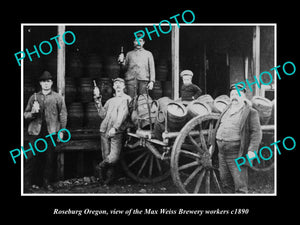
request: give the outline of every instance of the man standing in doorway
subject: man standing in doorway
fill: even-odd
[[[131,97],[124,93],[125,81],[121,78],[116,78],[113,83],[113,87],[115,91],[115,96],[111,98],[102,106],[99,89],[97,88],[94,89],[94,95],[96,106],[98,110],[99,115],[103,120],[100,126],[101,147],[102,155],[102,160],[97,167],[99,174],[100,182],[104,182],[105,184],[109,184],[113,181],[114,177],[114,168],[119,158],[123,144],[123,134],[126,128],[126,124],[124,123],[129,113],[128,107],[131,101]]]
[[[134,46],[134,50],[128,52],[125,58],[123,54],[120,54],[118,61],[126,70],[125,74],[125,78],[127,94],[133,98],[137,95],[146,94],[146,88],[152,91],[155,80],[155,67],[153,55],[150,51],[144,49],[143,47],[145,43],[144,39],[139,39],[140,45],[135,38],[133,42]],[[141,37],[141,34],[138,34],[138,37]]]
[[[52,90],[53,80],[52,76],[48,71],[44,71],[39,80],[41,91],[31,96],[25,109],[24,115],[25,119],[30,120],[28,131],[30,138],[34,140],[41,138],[45,139],[46,136],[53,133],[57,133],[61,128],[66,128],[67,120],[67,112],[64,100],[62,96]],[[34,156],[30,150],[27,154],[26,152],[27,157],[24,169],[24,177],[25,191],[30,191],[33,171],[36,169],[37,161],[42,161],[41,168],[43,179],[43,185],[47,190],[51,191],[53,190],[50,184],[50,181],[53,176],[54,169],[53,164],[55,161],[55,154],[52,143],[48,143],[48,148],[43,154]],[[63,139],[63,132],[60,132],[60,139]],[[59,137],[56,142],[60,142]],[[52,135],[53,138],[56,135]]]
[[[257,111],[251,107],[249,102],[245,96],[245,91],[239,96],[237,91],[235,85],[231,85],[230,98],[231,102],[221,115],[216,126],[216,139],[219,152],[219,165],[220,177],[224,193],[248,193],[248,166],[242,166],[240,172],[235,164],[235,159],[246,154],[251,158],[255,156],[254,151],[257,151],[262,138],[262,133],[260,125],[259,116]]]

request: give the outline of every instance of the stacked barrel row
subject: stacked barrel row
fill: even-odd
[[[93,97],[94,81],[95,81],[101,92],[103,105],[113,95],[112,80],[113,79],[120,76],[120,67],[115,56],[108,56],[104,57],[97,53],[93,53],[85,55],[81,55],[78,53],[66,53],[66,66],[65,89],[65,99],[68,112],[68,122],[67,126],[71,129],[92,128],[99,128],[100,124],[100,119],[98,115],[97,110],[93,101]],[[40,90],[38,79],[44,70],[50,71],[54,79],[53,90],[57,90],[56,84],[57,62],[56,57],[46,57],[43,59],[36,62],[28,62],[25,67],[24,74],[24,104],[26,105],[30,96],[35,92]]]
[[[160,98],[158,101],[159,103],[159,111],[157,119],[156,127],[159,131],[163,131],[165,129],[164,124],[165,126],[165,118],[167,118],[168,130],[170,132],[180,131],[181,128],[192,118],[199,115],[205,115],[209,114],[213,112],[219,113],[223,112],[225,108],[226,108],[230,101],[229,97],[226,95],[222,95],[218,97],[214,100],[210,95],[206,94],[201,96],[196,100],[190,102],[174,101],[167,97]]]
[[[93,53],[88,55],[84,58],[74,54],[70,56],[66,66],[65,93],[65,98],[68,109],[68,126],[70,129],[93,128],[99,128],[101,121],[93,99],[93,95],[94,85],[96,84],[100,90],[102,97],[102,103],[104,104],[113,95],[112,80],[120,75],[120,67],[115,56],[109,56],[105,58],[98,54]]]
[[[99,128],[100,124],[100,118],[98,115],[97,109],[93,100],[94,80],[102,93],[102,103],[104,104],[112,95],[113,90],[112,90],[110,78],[104,77],[97,79],[87,77],[83,77],[76,79],[70,77],[66,77],[65,84],[65,98],[68,109],[68,115],[69,113],[68,122],[68,127],[72,129],[89,128]]]
[[[82,56],[78,54],[74,53],[68,56],[67,59],[66,72],[66,76],[77,77],[89,77],[93,78],[106,77],[115,78],[119,76],[120,71],[120,67],[118,63],[117,62],[117,57],[115,56],[107,56],[103,57],[102,55],[95,53],[91,53],[87,55]]]
[[[156,80],[154,84],[153,90],[149,93],[153,99],[158,99],[164,96],[171,97],[172,91],[171,72],[171,66],[170,61],[166,58],[168,57],[162,57],[162,56],[156,59],[155,60],[155,66]]]
[[[117,62],[117,56],[106,56],[104,57],[98,54],[93,53],[88,55],[84,58],[80,57],[76,54],[70,55],[67,60],[65,87],[65,97],[69,114],[68,125],[70,129],[91,128],[99,128],[101,122],[94,104],[93,101],[93,91],[94,87],[93,80],[95,81],[100,90],[102,97],[102,101],[103,105],[113,94],[112,79],[123,75],[120,66]],[[153,90],[149,93],[153,99],[158,99],[164,96],[171,97],[171,70],[170,61],[165,57],[160,57],[155,60],[156,81]]]
[[[180,131],[185,124],[192,118],[200,115],[202,116],[207,115],[211,113],[222,113],[226,108],[230,102],[230,98],[226,95],[220,95],[214,100],[210,95],[206,94],[201,96],[196,100],[192,101],[188,103],[179,101],[174,101],[167,97],[165,97],[158,99],[159,106],[159,110],[158,114],[157,119],[154,126],[154,131],[156,138],[161,139],[161,135],[166,129],[165,125],[167,120],[167,132],[173,132]],[[258,111],[259,116],[261,125],[265,125],[267,124],[274,123],[273,119],[274,117],[274,101],[272,102],[266,98],[258,96],[254,96],[249,103],[254,108]]]

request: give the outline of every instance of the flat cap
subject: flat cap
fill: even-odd
[[[183,70],[180,74],[181,77],[186,76],[186,75],[193,76],[193,72],[190,70]]]
[[[143,34],[139,33],[137,33],[136,35],[135,33],[134,40],[137,39],[135,38],[143,39]]]
[[[239,90],[240,91],[241,91],[245,93],[246,93],[246,89],[243,85],[239,84],[235,85],[237,84],[232,84],[230,87],[230,91],[238,89],[235,87],[237,86]]]
[[[125,83],[124,79],[120,78],[115,78],[117,79],[113,79],[113,83],[117,81]]]

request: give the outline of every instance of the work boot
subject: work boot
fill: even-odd
[[[106,178],[104,182],[104,184],[108,185],[112,184],[113,181],[115,177],[114,174],[115,176],[115,170],[114,165],[110,165],[107,170],[106,174]]]
[[[96,169],[98,173],[99,183],[102,184],[104,183],[105,178],[105,174],[107,167],[108,163],[105,161],[103,161],[99,163],[96,167]]]
[[[96,167],[97,174],[99,179],[99,183],[102,184],[104,181],[104,170],[103,172],[104,168],[102,167],[100,167],[99,163]]]
[[[99,167],[102,168],[106,167],[109,163],[107,161],[103,160],[103,161],[99,163]]]

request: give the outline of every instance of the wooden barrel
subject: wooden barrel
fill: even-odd
[[[206,103],[210,105],[212,105],[214,100],[213,100],[212,96],[208,94],[206,94],[199,96],[197,99],[197,101]]]
[[[172,82],[170,81],[163,81],[162,87],[163,91],[163,96],[164,96],[171,98],[172,96]]]
[[[84,78],[80,78],[79,82],[79,86],[80,100],[81,102],[85,103],[93,101],[93,83],[91,78],[86,78],[86,77]]]
[[[168,97],[162,97],[157,100],[158,104],[158,111],[157,120],[159,123],[163,123],[165,119],[165,115],[167,115],[167,107],[169,103],[174,102],[174,100],[173,100]]]
[[[117,61],[117,58],[114,56],[110,56],[105,59],[105,71],[106,75],[112,79],[114,79],[118,77],[119,77],[120,73],[120,66]]]
[[[187,120],[187,111],[186,107],[182,104],[178,102],[172,102],[168,104],[167,109],[168,126],[168,130],[172,132],[173,131],[180,131],[180,130],[185,124]]]
[[[67,104],[70,103],[74,102],[76,98],[77,93],[77,89],[75,85],[74,79],[71,77],[66,77],[65,80],[65,101]]]
[[[102,77],[98,79],[98,84],[100,91],[100,92],[102,96],[102,102],[106,102],[107,100],[113,96],[113,92],[112,81],[110,78],[106,77]]]
[[[157,102],[152,100],[150,96],[147,101],[147,95],[139,95],[137,99],[135,103],[134,101],[133,111],[131,115],[132,122],[137,126],[140,118],[140,128],[144,128],[149,125],[150,125],[150,117],[151,115],[151,123],[154,124],[156,120],[158,111],[158,106]],[[149,114],[148,103],[150,108],[150,116]]]
[[[101,119],[99,115],[96,107],[94,102],[90,102],[86,104],[85,111],[85,116],[84,120],[85,122],[84,127],[89,128],[98,128],[100,127]]]
[[[214,108],[215,112],[217,112],[222,113],[230,102],[230,98],[226,95],[221,95],[217,97],[214,101]]]
[[[211,107],[212,111],[216,111],[214,107],[214,100],[211,95],[207,94],[204,94],[197,98],[197,101],[202,102],[207,104]]]
[[[258,111],[260,119],[260,123],[263,125],[268,124],[269,121],[272,113],[272,103],[269,99],[259,96],[254,96],[251,101],[252,103],[253,108],[254,108]]]
[[[82,76],[83,74],[83,64],[81,58],[78,54],[74,53],[71,53],[69,57],[67,59],[66,72],[66,76],[74,78],[76,77],[77,78]]]
[[[190,102],[187,107],[188,114],[191,118],[195,117],[199,115],[206,115],[211,113],[212,111],[211,107],[207,104],[203,102],[199,102],[196,100],[191,102]]]
[[[78,102],[73,102],[68,109],[68,119],[67,124],[70,129],[81,129],[83,128],[84,116],[83,107],[82,103]]]
[[[163,92],[161,82],[159,81],[155,81],[153,88],[151,92],[151,97],[154,99],[158,99],[162,97],[163,96]]]
[[[91,53],[87,56],[86,67],[87,76],[93,78],[97,78],[102,75],[104,71],[103,70],[103,62],[102,58],[99,54],[93,53]]]
[[[184,105],[181,104],[176,102],[168,97],[163,97],[157,100],[157,101],[159,105],[159,110],[156,121],[154,125],[154,134],[156,139],[162,140],[162,134],[165,130],[165,118],[167,115],[168,105],[174,103],[177,108],[179,106],[183,108],[183,117],[184,117],[186,111]],[[180,117],[178,121],[176,121],[176,117],[171,112],[171,116],[169,113],[168,116],[168,131],[178,131],[184,126],[186,122],[185,118]],[[169,108],[172,109],[172,106]],[[174,105],[173,108],[175,108]]]
[[[162,81],[166,81],[168,79],[169,69],[169,65],[168,60],[164,58],[160,58],[160,60],[159,58],[156,64],[156,80]]]

